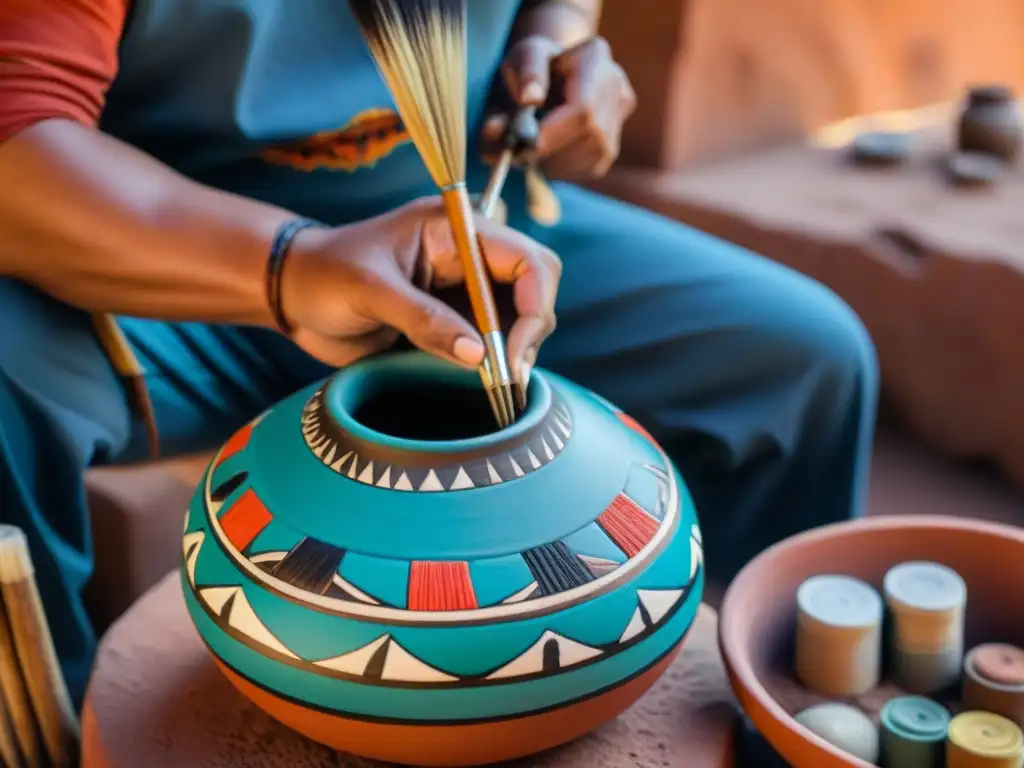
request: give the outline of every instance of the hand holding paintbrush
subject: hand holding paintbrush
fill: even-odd
[[[542,24],[532,24],[528,14],[519,26],[521,37],[514,41],[501,68],[503,87],[497,94],[496,113],[485,123],[483,143],[495,155],[507,148],[511,135],[516,135],[521,117],[527,111],[540,121],[529,145],[516,150],[516,162],[526,166],[527,207],[532,219],[551,226],[559,219],[559,203],[544,178],[583,183],[605,175],[618,157],[623,124],[636,108],[636,97],[625,71],[615,62],[608,43],[590,30],[578,29],[572,39],[560,43],[546,34]],[[571,2],[558,7],[574,17]],[[494,172],[500,168],[500,156]]]

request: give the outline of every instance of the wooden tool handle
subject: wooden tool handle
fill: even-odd
[[[159,437],[154,408],[145,381],[145,373],[135,353],[113,315],[102,313],[92,314],[93,324],[101,346],[107,355],[116,372],[127,384],[132,399],[144,424],[147,433],[151,458],[157,458],[159,454]]]
[[[19,528],[0,525],[0,596],[21,670],[50,763],[58,768],[77,766],[80,733],[77,718],[59,664],[37,586],[25,535]]]
[[[501,330],[499,317],[490,282],[489,272],[485,263],[473,216],[472,202],[464,186],[459,186],[442,192],[442,197],[447,215],[451,225],[456,247],[461,260],[471,306],[476,324],[480,333],[484,335]]]

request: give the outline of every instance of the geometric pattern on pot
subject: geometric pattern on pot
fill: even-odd
[[[699,530],[693,525],[690,540],[691,552],[695,553],[688,581],[678,589],[635,589],[636,607],[631,617],[618,631],[618,638],[610,643],[590,644],[547,629],[521,653],[496,664],[490,669],[470,675],[450,673],[415,656],[386,630],[356,649],[328,658],[304,658],[290,649],[276,637],[254,609],[241,585],[204,585],[196,583],[196,564],[207,536],[201,531],[186,535],[183,543],[186,578],[198,603],[217,627],[236,641],[278,662],[322,676],[368,685],[395,688],[466,688],[524,682],[565,672],[578,670],[606,660],[641,643],[668,623],[683,606],[697,584],[703,568]]]
[[[253,551],[253,542],[275,524],[274,514],[246,484],[246,473],[240,469],[217,487],[212,486],[216,468],[231,457],[235,467],[244,466],[244,451],[256,421],[233,435],[214,460],[202,486],[207,528],[218,546],[250,580],[283,597],[326,613],[399,626],[468,626],[535,617],[560,611],[614,590],[643,570],[675,537],[681,512],[680,491],[675,472],[659,445],[631,418],[616,410],[615,417],[649,443],[661,457],[660,465],[634,464],[623,488],[591,524],[562,538],[492,562],[485,558],[460,562],[421,561],[384,563],[393,571],[397,568],[404,576],[400,600],[390,599],[345,576],[350,554],[327,543],[290,532],[276,532],[279,541],[290,533],[297,540],[288,550]],[[484,600],[473,575],[492,567],[518,568],[519,580],[514,591],[498,599]],[[678,597],[693,581],[702,556],[696,525],[690,537],[690,578],[672,591]],[[213,605],[204,604],[220,617],[225,591],[217,592]],[[642,497],[630,489],[641,487],[656,489]],[[193,538],[186,544],[186,562],[189,547],[202,545]],[[237,584],[211,585],[229,591]],[[638,478],[653,480],[645,485]]]
[[[552,406],[542,420],[526,433],[511,441],[494,443],[486,456],[475,452],[464,457],[447,457],[440,455],[397,455],[393,449],[376,444],[358,441],[338,427],[325,404],[326,384],[315,392],[303,409],[302,431],[305,444],[323,464],[338,473],[361,483],[398,491],[436,492],[465,490],[486,487],[516,480],[545,466],[563,451],[572,434],[572,415],[557,395],[552,397]]]

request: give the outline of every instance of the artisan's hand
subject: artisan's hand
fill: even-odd
[[[626,73],[613,59],[609,45],[603,38],[595,37],[569,51],[563,51],[557,43],[541,35],[523,38],[512,47],[503,65],[503,75],[508,91],[519,106],[543,106],[552,94],[552,79],[558,80],[561,100],[543,119],[534,157],[549,178],[580,181],[605,175],[619,155],[622,126],[635,109],[636,97]],[[485,146],[493,142],[504,131],[507,115],[489,119],[485,128]]]
[[[463,271],[439,197],[412,202],[388,214],[339,229],[306,229],[297,236],[282,273],[282,310],[296,329],[294,340],[310,354],[336,367],[390,347],[401,333],[422,350],[467,367],[480,366],[485,349],[474,325],[428,291],[455,286],[463,282]],[[478,218],[476,223],[483,243],[483,253],[494,281],[512,284],[516,319],[507,339],[508,354],[515,376],[534,363],[539,346],[555,327],[554,306],[562,266],[552,251],[512,229]]]

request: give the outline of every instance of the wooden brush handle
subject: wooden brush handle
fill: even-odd
[[[70,767],[78,764],[79,726],[58,661],[38,590],[26,538],[20,528],[0,525],[0,594],[17,657],[50,763],[58,768]]]
[[[482,252],[473,217],[473,210],[470,197],[464,185],[441,192],[447,216],[451,225],[456,248],[462,262],[466,285],[475,321],[479,331],[484,335],[502,330],[491,286],[489,274]]]

